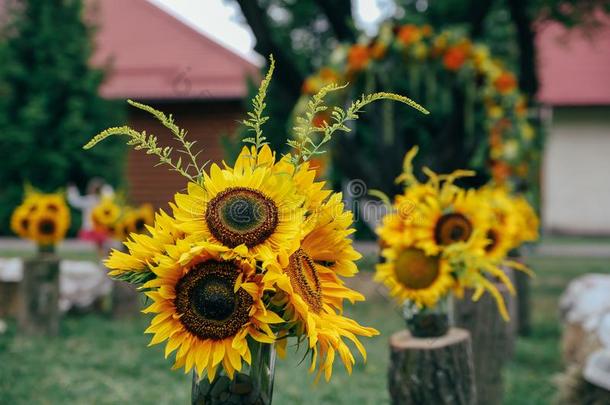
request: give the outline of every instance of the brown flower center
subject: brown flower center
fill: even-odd
[[[146,225],[146,221],[142,218],[138,218],[134,223],[135,232],[138,233],[142,233],[146,230],[145,225]]]
[[[400,252],[395,262],[395,274],[398,281],[407,288],[415,290],[428,288],[436,281],[440,273],[440,265],[438,256],[427,256],[422,250],[411,248]]]
[[[457,242],[466,241],[469,239],[472,233],[473,229],[472,225],[469,219],[460,213],[449,213],[451,214],[446,214],[440,217],[436,224],[434,232],[435,240],[438,245],[446,246]]]
[[[318,314],[322,309],[322,297],[321,284],[318,275],[315,262],[311,258],[304,250],[299,249],[290,256],[287,272],[293,289],[297,292],[308,305],[311,310]]]
[[[54,233],[56,229],[56,225],[54,220],[45,218],[39,221],[38,226],[39,233],[46,236],[54,234]]]
[[[218,194],[209,202],[206,212],[206,222],[213,236],[226,246],[233,247],[243,244],[252,247],[262,243],[274,233],[279,221],[278,209],[273,201],[258,190],[242,187],[233,187],[225,190]]]
[[[490,242],[486,245],[485,250],[488,253],[492,252],[498,245],[498,234],[495,230],[491,229],[487,232],[487,238]]]
[[[249,320],[249,312],[253,302],[252,297],[244,290],[240,288],[236,293],[234,290],[235,282],[241,271],[234,262],[224,262],[208,261],[194,267],[177,282],[176,289],[175,307],[181,322],[188,331],[202,339],[210,339],[219,340],[235,335]]]

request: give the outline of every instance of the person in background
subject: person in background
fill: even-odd
[[[67,192],[67,198],[70,205],[82,211],[82,224],[78,234],[79,239],[93,242],[97,247],[100,252],[104,249],[104,244],[109,236],[104,233],[94,228],[91,214],[93,209],[101,200],[105,196],[111,196],[114,192],[113,188],[100,178],[92,178],[87,185],[87,195],[81,195],[77,187],[73,184],[68,185]]]

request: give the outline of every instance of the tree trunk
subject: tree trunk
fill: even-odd
[[[477,385],[477,403],[481,405],[493,405],[502,403],[503,395],[503,386],[502,371],[514,344],[510,331],[510,324],[503,320],[497,308],[496,302],[490,294],[486,294],[477,302],[472,301],[473,291],[469,290],[465,295],[464,299],[455,301],[454,310],[455,325],[469,331],[472,336],[472,344],[474,348],[474,366]],[[510,301],[512,297],[504,285],[496,284],[510,309]]]
[[[406,330],[393,334],[390,340],[391,351],[390,355],[389,384],[391,402],[396,405],[441,405],[445,404],[466,405],[474,405],[476,394],[470,333],[462,329],[452,328],[447,335],[437,338],[415,338]]]
[[[45,253],[24,261],[23,279],[19,287],[18,324],[20,329],[24,334],[31,335],[56,336],[59,332],[59,320],[60,316],[58,303],[59,299],[59,259],[54,253]]]

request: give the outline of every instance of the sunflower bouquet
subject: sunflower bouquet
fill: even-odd
[[[22,238],[29,239],[37,243],[41,251],[46,250],[53,250],[54,246],[64,239],[70,224],[70,211],[62,193],[53,193],[45,194],[31,187],[26,187],[24,201],[13,212],[11,218],[11,228],[13,232]]]
[[[154,210],[151,204],[145,204],[135,207],[123,204],[114,196],[104,196],[98,204],[92,209],[91,216],[92,222],[95,230],[120,241],[124,240],[132,233],[142,234],[147,232],[147,226],[153,225],[154,217]]]
[[[358,273],[356,262],[360,257],[352,245],[352,213],[345,208],[341,195],[325,188],[309,161],[323,153],[324,146],[336,131],[349,131],[348,121],[355,120],[366,105],[380,99],[399,101],[424,112],[423,108],[406,97],[390,93],[379,93],[363,96],[344,109],[327,107],[323,101],[328,94],[344,88],[331,82],[311,98],[304,115],[297,120],[295,135],[287,141],[291,151],[280,158],[267,143],[261,126],[269,119],[264,114],[266,93],[275,67],[271,57],[269,70],[252,102],[253,108],[243,124],[253,132],[233,165],[200,163],[185,130],[178,127],[170,116],[136,102],[129,103],[155,115],[183,147],[175,154],[171,148],[158,146],[156,137],[127,127],[111,128],[94,137],[84,148],[89,148],[109,136],[120,134],[130,137],[128,143],[158,157],[160,162],[183,175],[189,181],[185,192],[176,194],[171,206],[172,214],[158,211],[148,234],[132,234],[126,241],[127,252],[113,251],[106,263],[112,276],[138,285],[152,303],[143,312],[155,315],[146,333],[152,334],[151,346],[165,342],[165,357],[175,352],[174,369],[195,370],[194,395],[205,403],[224,403],[229,400],[239,403],[270,403],[275,348],[283,356],[289,338],[296,338],[300,346],[305,346],[310,359],[310,371],[330,380],[334,359],[339,358],[350,373],[355,362],[349,343],[353,344],[365,358],[366,352],[359,338],[377,335],[377,330],[359,324],[342,313],[346,302],[364,301],[364,296],[346,286],[343,279]],[[330,120],[315,126],[312,119],[323,111],[330,111]]]
[[[447,299],[452,293],[461,298],[467,288],[474,290],[473,300],[478,300],[486,291],[494,297],[501,315],[507,321],[509,316],[503,297],[494,281],[499,281],[514,295],[514,288],[509,278],[500,267],[504,265],[527,271],[521,264],[504,259],[508,250],[501,238],[495,236],[504,234],[504,225],[499,223],[493,213],[486,191],[459,188],[455,183],[459,178],[474,175],[472,171],[459,170],[446,175],[439,175],[427,168],[422,169],[427,177],[427,182],[420,182],[413,173],[413,160],[417,152],[416,146],[405,156],[402,174],[395,180],[405,186],[404,192],[396,197],[389,214],[384,217],[377,231],[382,249],[383,262],[377,265],[375,279],[388,287],[391,295],[401,302],[405,302],[405,315],[415,323],[429,318],[417,314],[427,311],[446,312]],[[445,334],[447,328],[447,319],[440,316],[441,324],[434,330],[421,333]],[[512,243],[515,233],[510,233],[507,240]]]

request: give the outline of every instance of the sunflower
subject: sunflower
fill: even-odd
[[[216,165],[211,166],[209,175],[205,174],[202,184],[190,183],[186,194],[176,194],[173,207],[178,226],[188,235],[192,235],[199,240],[207,240],[232,248],[242,245],[247,247],[249,255],[267,254],[271,252],[294,251],[298,246],[300,227],[304,217],[303,198],[297,191],[294,180],[285,174],[274,171],[272,160],[265,164],[252,164],[263,159],[255,154],[246,157],[242,152],[234,167],[222,169]],[[264,156],[273,159],[271,153],[264,152]]]
[[[381,224],[376,231],[379,236],[382,247],[395,246],[406,246],[411,245],[414,241],[413,236],[412,227],[417,218],[417,206],[425,200],[429,196],[433,196],[435,192],[433,187],[427,184],[421,184],[417,183],[409,187],[403,194],[396,196],[395,200],[389,213],[383,217]]]
[[[539,233],[540,221],[533,207],[532,207],[524,196],[518,196],[514,198],[514,209],[517,214],[517,232],[515,232],[515,239],[513,242],[514,247],[517,247],[523,243],[536,241],[539,237]]]
[[[168,246],[175,245],[176,242],[184,238],[183,232],[178,229],[175,223],[175,220],[162,210],[155,215],[154,226],[147,226],[148,234],[140,234],[134,233],[130,235],[123,243],[127,249],[127,253],[116,249],[112,250],[110,255],[105,264],[110,270],[109,275],[113,277],[119,277],[123,275],[131,273],[150,272],[149,267],[158,264],[162,256],[166,254]]]
[[[423,249],[429,254],[434,255],[440,253],[442,249],[452,244],[460,242],[475,242],[468,245],[475,249],[483,250],[487,242],[485,236],[489,226],[488,211],[482,210],[482,202],[475,190],[462,190],[449,183],[445,183],[433,196],[428,195],[416,206],[415,217],[411,229],[413,233],[414,244]]]
[[[91,218],[93,223],[94,229],[111,234],[115,226],[121,215],[121,207],[115,203],[114,199],[110,197],[103,197],[100,203],[93,208],[91,214]]]
[[[56,193],[52,194],[46,194],[42,195],[37,198],[37,205],[41,211],[62,217],[69,215],[69,209],[65,202],[65,198],[61,194]]]
[[[452,270],[449,260],[441,255],[429,255],[423,250],[415,247],[386,248],[381,252],[386,262],[376,265],[376,271],[375,280],[382,283],[388,287],[391,295],[401,303],[407,300],[414,301],[419,307],[434,307],[440,299],[450,293],[455,284],[455,279],[452,275]]]
[[[53,245],[60,241],[64,238],[69,226],[69,218],[63,217],[47,212],[36,211],[30,218],[30,222],[28,226],[29,230],[29,238],[41,245]]]
[[[14,210],[11,217],[11,230],[16,234],[22,238],[27,238],[29,235],[29,226],[31,221],[30,216],[30,207],[23,205],[21,205]]]
[[[518,230],[518,216],[514,208],[514,199],[504,187],[491,186],[487,186],[479,190],[480,197],[484,202],[484,206],[489,211],[491,220],[489,228],[486,235],[488,242],[484,249],[486,256],[497,261],[504,259],[510,250],[514,248],[515,236]]]
[[[152,225],[154,220],[154,212],[153,208],[151,204],[143,204],[133,211],[133,213],[130,224],[129,229],[131,233],[145,233],[147,225]]]
[[[220,364],[232,380],[235,371],[240,371],[244,360],[248,365],[251,360],[248,338],[264,343],[274,343],[275,337],[270,325],[282,323],[282,318],[264,306],[263,297],[265,290],[270,288],[256,271],[253,261],[242,260],[232,253],[229,248],[204,242],[193,247],[189,242],[178,241],[152,270],[157,277],[143,286],[153,290],[146,293],[153,303],[143,312],[156,314],[145,333],[153,334],[150,346],[167,341],[165,352],[166,357],[176,350],[174,369],[184,368],[185,372],[195,369],[202,378],[206,376],[212,382]]]
[[[330,379],[336,353],[350,374],[355,360],[346,342],[351,340],[366,361],[366,351],[356,336],[370,337],[379,334],[375,329],[362,326],[353,320],[342,315],[343,304],[345,300],[353,302],[365,300],[363,295],[346,287],[340,277],[351,277],[358,271],[354,261],[361,257],[353,248],[349,235],[355,231],[350,227],[352,223],[352,213],[344,210],[340,194],[335,194],[306,220],[304,236],[299,249],[290,255],[282,257],[276,262],[269,260],[263,265],[268,269],[264,279],[276,285],[281,293],[274,299],[274,303],[285,307],[284,317],[288,324],[293,326],[295,335],[308,338],[308,346],[312,353],[310,372],[317,370],[317,378],[324,374],[326,381]]]

